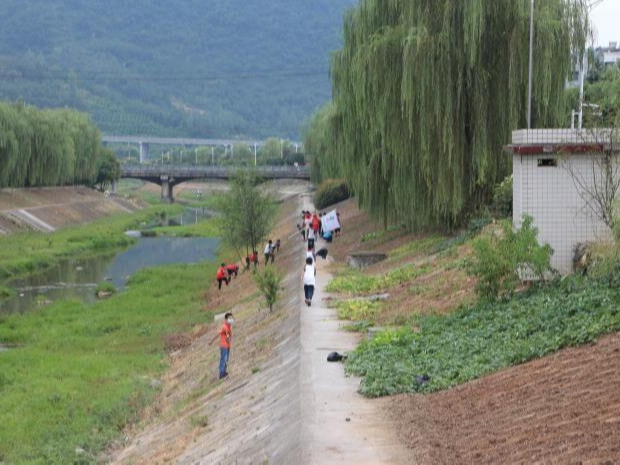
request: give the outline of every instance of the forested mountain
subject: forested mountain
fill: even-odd
[[[340,31],[344,10],[357,0],[108,0],[104,1],[70,0],[1,0],[0,8],[0,99],[23,100],[30,104],[49,107],[69,106],[88,112],[105,133],[234,137],[297,136],[300,125],[317,106],[329,99],[330,89],[328,74],[330,52],[340,46]]]

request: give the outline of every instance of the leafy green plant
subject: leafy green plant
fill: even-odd
[[[477,278],[476,291],[480,298],[488,300],[494,300],[501,296],[507,296],[513,293],[522,279],[521,274],[528,273],[541,280],[545,278],[545,274],[551,271],[550,262],[552,251],[550,245],[539,245],[537,238],[538,231],[533,225],[533,219],[528,216],[524,216],[520,230],[514,231],[509,221],[503,222],[501,231],[493,231],[486,235],[477,239],[473,243],[474,254],[467,267],[467,272]]]
[[[508,217],[512,216],[513,208],[513,177],[511,175],[495,186],[493,193],[493,199],[491,207],[494,213],[502,217]]]
[[[272,267],[266,267],[262,272],[254,273],[254,279],[259,289],[265,298],[266,303],[271,311],[273,311],[273,307],[277,302],[279,298],[279,293],[282,287],[281,285],[283,277]]]
[[[340,180],[331,179],[323,182],[318,188],[314,195],[314,204],[316,208],[321,210],[340,202],[344,201],[350,197],[350,193],[348,188],[344,181]]]
[[[363,394],[372,397],[408,392],[430,392],[452,387],[506,367],[522,363],[568,347],[592,342],[601,335],[620,330],[620,271],[603,279],[574,276],[552,283],[540,284],[508,300],[497,302],[482,301],[447,315],[434,315],[417,317],[406,326],[377,334],[372,340],[364,342],[350,355],[346,363],[346,371],[350,374],[364,377],[359,389]],[[420,383],[416,378],[426,373],[431,381]]]

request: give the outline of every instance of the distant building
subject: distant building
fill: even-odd
[[[595,241],[606,241],[612,239],[611,231],[588,204],[592,203],[587,194],[603,181],[601,166],[604,151],[612,149],[605,140],[609,141],[609,130],[599,130],[596,134],[587,130],[553,129],[549,130],[521,130],[513,132],[512,143],[505,148],[513,156],[513,224],[520,227],[523,215],[530,215],[539,231],[539,242],[549,244],[553,249],[552,266],[564,275],[572,271],[573,256],[578,245]]]
[[[620,62],[620,49],[617,42],[610,42],[608,47],[600,47],[595,50],[595,53],[601,56],[604,66],[612,66]]]

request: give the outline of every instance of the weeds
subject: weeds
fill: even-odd
[[[373,302],[366,300],[349,300],[338,303],[338,316],[340,320],[361,321],[366,321],[372,323],[374,323],[376,317],[382,308],[382,304],[379,302]]]
[[[388,289],[402,284],[406,282],[417,278],[425,274],[428,270],[428,266],[424,265],[419,266],[413,265],[406,265],[395,269],[382,276],[366,275],[358,271],[348,271],[335,278],[327,285],[327,292],[335,292],[355,294],[359,294],[378,291]]]

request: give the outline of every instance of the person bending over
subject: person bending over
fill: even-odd
[[[216,273],[216,279],[218,283],[218,290],[221,290],[222,286],[222,282],[224,282],[227,286],[229,283],[230,278],[227,275],[227,271],[226,266],[223,262]]]

